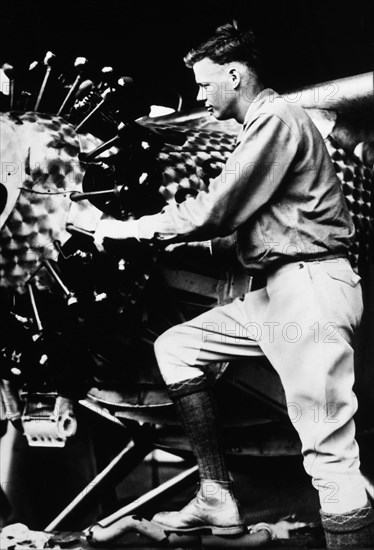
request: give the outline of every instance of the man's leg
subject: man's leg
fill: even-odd
[[[200,477],[200,488],[196,497],[184,508],[179,512],[165,512],[154,515],[153,521],[175,530],[191,530],[207,527],[215,534],[232,534],[244,532],[244,525],[232,489],[230,478],[225,461],[220,424],[211,390],[212,379],[204,372],[205,365],[243,356],[263,355],[256,342],[249,336],[242,323],[243,315],[243,302],[237,300],[233,304],[212,310],[191,321],[170,329],[157,340],[155,350],[161,373],[168,387],[170,395],[175,404],[199,467]]]
[[[355,437],[355,428],[353,416],[357,408],[357,400],[352,390],[354,373],[352,338],[362,313],[361,291],[355,274],[344,260],[336,260],[329,262],[308,262],[287,266],[270,278],[267,288],[270,299],[268,313],[277,330],[272,341],[262,347],[280,375],[285,391],[294,426],[298,432],[301,440],[305,468],[319,492],[322,522],[325,530],[328,547],[374,547],[374,514],[367,497],[364,479],[360,472],[359,452]]]
[[[216,405],[212,394],[210,377],[203,374],[201,376],[168,385],[169,394],[175,405],[199,467],[200,478],[225,482],[229,482],[230,480],[224,457],[222,438]]]

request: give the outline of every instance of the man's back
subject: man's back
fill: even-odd
[[[300,259],[326,259],[347,254],[354,230],[341,187],[322,137],[306,112],[301,108],[287,101],[272,90],[266,88],[253,101],[248,110],[238,142],[238,150],[234,153],[244,172],[243,161],[248,163],[248,186],[257,178],[255,183],[261,207],[238,228],[238,251],[240,259],[246,267],[256,269]],[[256,142],[255,157],[252,151]],[[266,165],[271,158],[272,166]],[[251,169],[256,162],[256,170]],[[257,197],[250,196],[252,201]]]

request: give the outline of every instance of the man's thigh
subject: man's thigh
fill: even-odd
[[[248,315],[248,305],[241,300],[236,298],[232,303],[210,310],[195,318],[172,329],[180,345],[187,348],[193,356],[192,362],[196,366],[203,366],[210,363],[225,361],[230,361],[253,356],[263,356],[263,352],[257,340],[260,321],[256,321],[253,315]]]

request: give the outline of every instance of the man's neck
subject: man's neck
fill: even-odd
[[[253,101],[257,96],[265,87],[259,83],[254,86],[246,87],[248,88],[243,88],[237,107],[237,112],[235,118],[238,123],[243,124],[248,110]]]

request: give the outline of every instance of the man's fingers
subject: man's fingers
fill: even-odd
[[[104,246],[102,244],[95,242],[94,243],[98,251],[98,252],[102,253],[100,252],[104,252]]]
[[[94,238],[94,244],[95,246],[99,252],[103,252],[104,250],[103,241],[102,239],[98,240],[99,239]]]
[[[97,228],[93,236],[94,242],[95,245],[98,251],[101,252],[104,250],[103,242],[105,237],[101,231]]]

